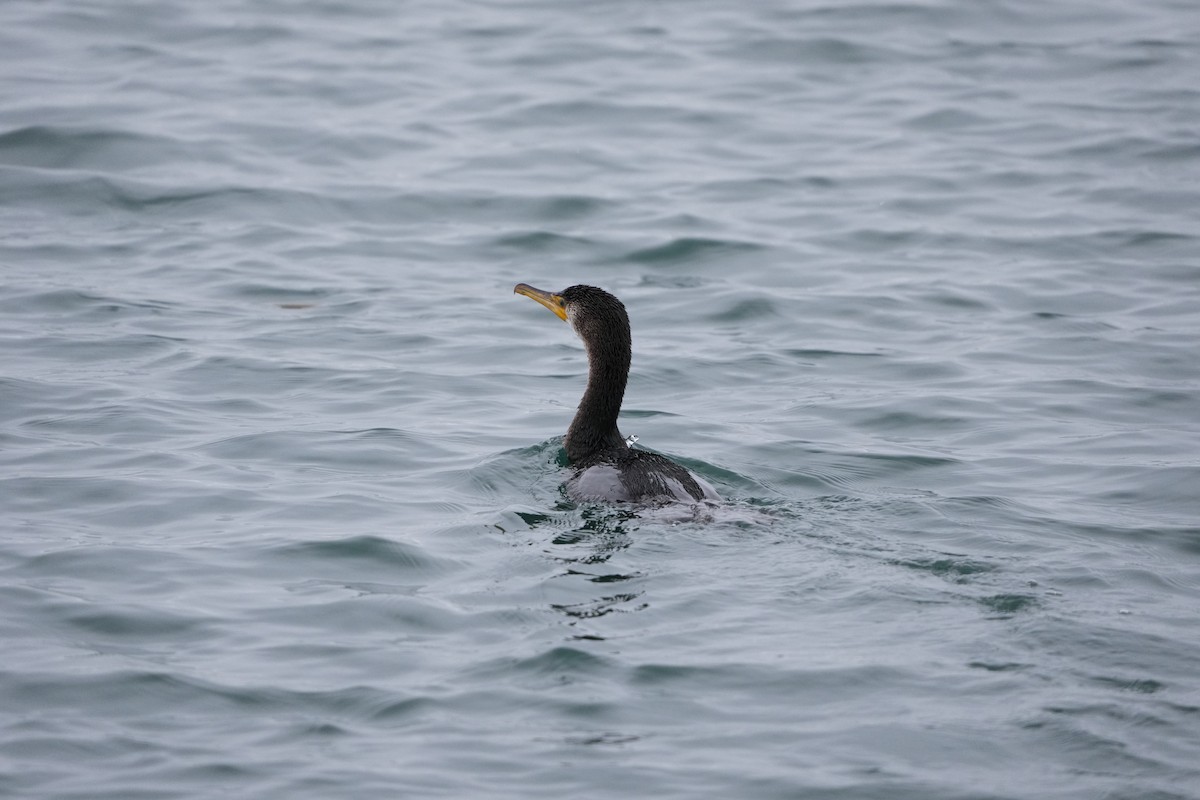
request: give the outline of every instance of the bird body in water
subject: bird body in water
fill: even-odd
[[[690,503],[719,499],[714,489],[682,466],[661,455],[631,448],[618,430],[617,420],[627,383],[631,359],[631,337],[628,315],[623,305],[614,295],[593,286],[575,285],[555,294],[521,283],[513,291],[536,300],[572,326],[586,347],[589,364],[587,387],[565,437],[564,446],[574,474],[567,484],[568,494],[577,501],[605,501],[651,503],[676,501]]]

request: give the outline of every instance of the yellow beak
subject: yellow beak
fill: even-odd
[[[552,311],[562,320],[567,321],[567,314],[564,300],[560,295],[537,289],[526,284],[522,283],[515,286],[514,293],[520,294],[529,297]]]

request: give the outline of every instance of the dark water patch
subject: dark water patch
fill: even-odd
[[[963,292],[953,292],[942,290],[937,292],[927,294],[921,297],[921,301],[952,309],[958,309],[975,313],[994,310],[994,305],[975,296],[971,296]]]
[[[610,206],[610,202],[602,198],[583,195],[560,195],[546,198],[538,203],[535,208],[537,216],[551,220],[569,220],[583,218],[594,215],[605,210]]]
[[[74,169],[129,170],[179,160],[191,151],[187,144],[162,136],[153,136],[129,131],[38,125],[32,125],[0,133],[0,164],[47,169]]]
[[[974,669],[981,669],[990,672],[1017,672],[1029,669],[1031,665],[1013,662],[1003,662],[1005,663],[973,661],[967,665]]]
[[[445,562],[433,557],[418,546],[373,535],[358,535],[324,541],[310,541],[276,547],[269,551],[271,557],[316,564],[352,566],[358,564],[369,567],[371,572],[361,575],[394,572],[398,574],[436,574],[446,567]]]
[[[778,195],[788,193],[799,193],[812,189],[822,190],[835,188],[838,184],[838,180],[814,173],[795,176],[761,176],[710,181],[701,185],[699,189],[704,192],[713,194],[716,199],[727,201],[743,201],[760,200],[765,196]]]
[[[588,573],[577,573],[587,576],[587,580],[594,583],[621,583],[643,577],[641,574],[612,574],[592,575]]]
[[[702,277],[677,274],[649,274],[641,276],[638,285],[642,287],[669,289],[694,289],[704,285],[705,281]]]
[[[762,245],[751,242],[693,237],[680,237],[664,244],[632,251],[623,256],[623,260],[644,264],[667,264],[694,263],[698,261],[710,261],[758,251],[764,249]]]
[[[992,124],[996,122],[979,114],[958,108],[943,108],[926,112],[906,120],[906,126],[923,131],[953,131],[958,134],[970,129]]]
[[[970,426],[971,421],[961,417],[946,415],[923,414],[900,410],[881,414],[865,413],[855,424],[870,430],[881,432],[904,433],[910,435],[916,435],[923,431],[934,432],[945,435],[966,429]]]
[[[12,190],[4,195],[9,201],[23,205],[47,206],[63,213],[81,217],[118,211],[131,214],[154,213],[160,214],[175,210],[199,212],[258,206],[256,213],[264,213],[269,207],[290,212],[286,217],[298,213],[304,200],[326,205],[323,201],[303,192],[266,191],[245,187],[233,187],[183,190],[147,182],[70,172],[52,173],[35,173],[28,170],[11,168],[1,169]],[[311,213],[314,220],[329,213]]]
[[[1106,238],[1114,239],[1121,246],[1133,248],[1146,248],[1162,246],[1194,246],[1197,236],[1173,231],[1140,230],[1142,231],[1114,231],[1104,234]]]
[[[1038,605],[1038,599],[1032,595],[1012,594],[1000,594],[978,598],[978,602],[985,608],[1003,618],[1007,618],[1019,612],[1030,610]]]
[[[721,52],[726,58],[776,64],[784,64],[799,67],[809,65],[831,65],[835,66],[864,65],[895,58],[895,51],[861,41],[829,37],[792,38],[766,37],[749,40]]]
[[[1150,678],[1117,678],[1106,676],[1095,676],[1091,679],[1100,685],[1116,688],[1120,690],[1144,694],[1153,694],[1168,688],[1162,683]]]
[[[566,737],[565,740],[568,744],[588,747],[595,746],[618,746],[635,743],[643,737],[637,735],[623,734],[615,732],[601,732],[593,734]]]
[[[903,560],[893,562],[899,565],[920,571],[926,571],[936,576],[944,577],[959,583],[967,583],[973,576],[992,572],[997,568],[993,565],[959,557],[931,558]]]
[[[276,303],[285,302],[289,303],[317,305],[325,302],[336,293],[337,289],[333,287],[319,287],[309,286],[301,288],[290,285],[257,283],[239,283],[226,286],[226,291],[229,295],[257,301]],[[243,262],[241,266],[253,273],[259,271],[255,264]],[[269,264],[261,264],[262,272],[271,272],[275,269]]]
[[[167,613],[159,609],[131,606],[116,608],[109,606],[102,609],[81,610],[69,615],[67,620],[83,635],[114,640],[153,640],[168,636],[173,641],[198,638],[208,634],[207,625],[200,619],[179,614]]]
[[[537,252],[568,252],[578,250],[592,250],[595,246],[594,241],[585,237],[569,236],[547,231],[529,231],[531,232],[509,234],[497,238],[494,243],[498,246],[522,251]]]
[[[1030,314],[1034,319],[1054,322],[1061,325],[1063,329],[1081,332],[1103,333],[1120,330],[1118,327],[1102,320],[1084,318],[1077,315],[1059,312],[1037,311]]]
[[[767,297],[757,297],[738,300],[731,299],[722,309],[709,314],[708,319],[714,322],[725,323],[737,322],[745,320],[757,320],[778,315],[776,303]]]
[[[610,673],[612,668],[608,660],[576,647],[558,646],[533,656],[522,658],[505,658],[482,663],[473,669],[472,678],[476,680],[490,676],[502,676],[523,681],[534,679],[539,681],[549,679],[562,683],[570,683],[590,676]]]
[[[1187,143],[1147,149],[1143,154],[1145,158],[1173,163],[1174,162],[1193,162],[1200,159],[1200,144]]]
[[[712,666],[660,663],[637,665],[629,676],[630,684],[665,688],[686,688],[690,691],[721,692],[728,702],[732,701],[730,694],[755,693],[753,687],[769,687],[773,690],[804,698],[809,703],[834,702],[838,694],[851,691],[874,693],[873,687],[886,683],[905,682],[907,677],[902,670],[875,664],[848,670],[794,669],[772,669],[754,664],[742,663]]]
[[[437,703],[428,698],[416,697],[393,700],[382,704],[371,712],[369,719],[373,722],[388,725],[394,725],[399,724],[408,725],[425,717],[436,710]]]
[[[780,351],[789,356],[800,359],[806,362],[816,362],[824,359],[848,357],[853,358],[878,358],[886,356],[881,352],[851,352],[834,350],[807,348],[797,348]]]
[[[913,229],[903,230],[904,229],[891,230],[858,228],[854,230],[836,234],[838,241],[852,243],[853,247],[860,252],[871,252],[875,253],[890,252],[898,248],[911,247],[920,244],[928,235],[925,231]]]

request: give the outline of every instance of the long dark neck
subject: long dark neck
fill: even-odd
[[[589,363],[589,373],[587,387],[566,436],[564,444],[569,461],[577,462],[600,450],[626,448],[625,440],[618,430],[617,421],[629,373],[631,357],[630,333],[627,324],[612,326],[603,336],[585,340]]]

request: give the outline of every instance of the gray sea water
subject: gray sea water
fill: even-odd
[[[1193,0],[628,2],[101,2],[6,0],[0,21],[0,796],[18,798],[913,798],[1197,798],[1200,789],[1200,7]],[[591,282],[622,297],[634,322],[634,363],[621,429],[695,469],[726,498],[705,522],[566,500],[560,441],[583,387],[587,362],[569,327],[511,289],[520,280],[551,290]]]

